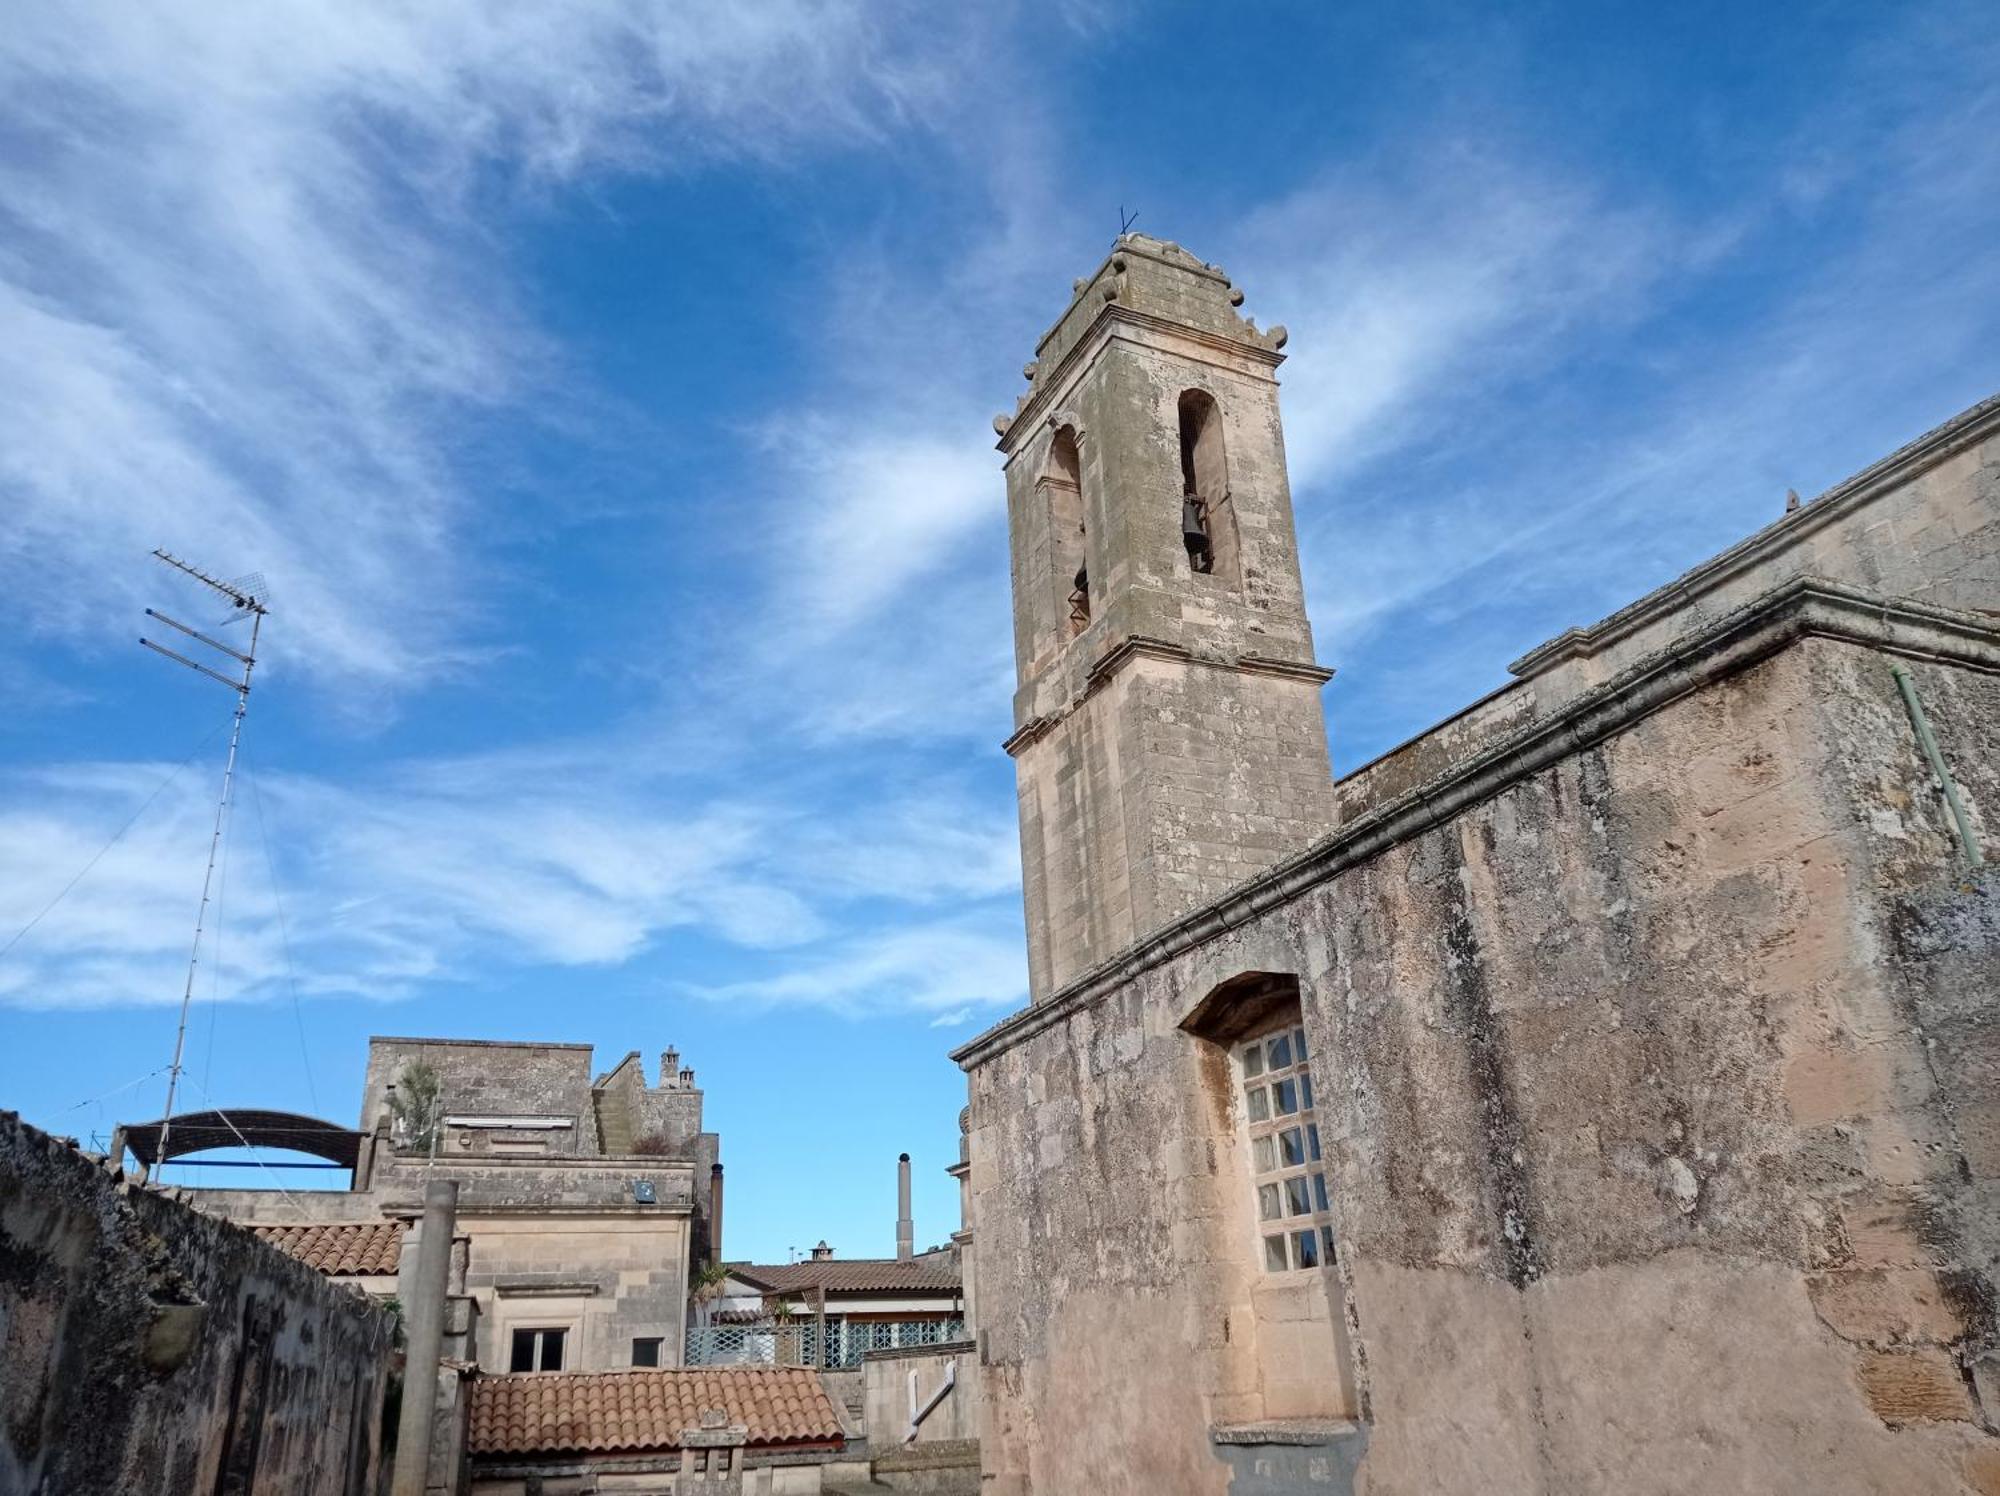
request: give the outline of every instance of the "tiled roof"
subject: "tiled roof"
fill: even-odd
[[[318,1224],[253,1224],[249,1228],[268,1243],[327,1275],[393,1275],[398,1272],[405,1222],[380,1220],[367,1222]]]
[[[653,1369],[590,1373],[486,1375],[474,1379],[468,1448],[475,1455],[677,1450],[682,1430],[701,1427],[704,1410],[721,1410],[728,1424],[746,1427],[748,1447],[841,1443],[841,1421],[816,1372],[804,1366]]]
[[[952,1294],[962,1291],[962,1276],[953,1255],[942,1253],[908,1260],[884,1259],[839,1259],[809,1260],[786,1264],[732,1264],[729,1270],[737,1277],[774,1293],[809,1292],[823,1285],[829,1293],[850,1292]]]

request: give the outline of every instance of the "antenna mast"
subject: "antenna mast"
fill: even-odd
[[[163,563],[191,577],[228,600],[232,611],[223,621],[225,626],[247,616],[252,624],[246,650],[242,651],[148,607],[145,614],[239,663],[241,676],[230,676],[142,636],[141,644],[236,691],[236,703],[223,778],[217,804],[184,992],[180,1008],[164,1116],[155,1156],[157,1164],[164,1165],[184,1057],[185,1039],[207,910],[244,722],[267,594],[261,574],[227,583],[159,548],[151,553]]]

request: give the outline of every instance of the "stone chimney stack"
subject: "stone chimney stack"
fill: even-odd
[[[675,1080],[680,1056],[676,1048],[670,1047],[662,1052],[660,1064],[660,1086],[672,1088]]]
[[[909,1261],[913,1255],[913,1226],[911,1210],[911,1161],[908,1152],[899,1155],[898,1186],[898,1216],[896,1230],[896,1256],[899,1261]]]
[[[719,1162],[712,1165],[710,1181],[709,1208],[709,1253],[712,1264],[722,1262],[722,1236],[724,1189],[724,1166]]]
[[[823,1238],[810,1252],[810,1261],[823,1261],[831,1259],[834,1255],[834,1251]]]

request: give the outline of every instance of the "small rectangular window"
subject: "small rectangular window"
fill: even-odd
[[[1271,1171],[1276,1165],[1273,1139],[1267,1134],[1253,1139],[1252,1147],[1254,1168],[1257,1173],[1262,1174]]]
[[[1288,1213],[1295,1216],[1309,1214],[1312,1208],[1310,1194],[1305,1175],[1296,1175],[1286,1179],[1285,1184]]]
[[[1287,1068],[1293,1063],[1289,1036],[1281,1035],[1269,1043],[1269,1066],[1274,1071]]]
[[[515,1372],[561,1371],[567,1330],[560,1328],[539,1328],[535,1329],[517,1329],[512,1333],[509,1370]]]
[[[1308,1056],[1304,1029],[1300,1027],[1294,1029],[1292,1035],[1298,1063],[1302,1065],[1306,1063]]]
[[[636,1368],[655,1368],[660,1367],[663,1343],[663,1338],[635,1338],[632,1342],[632,1366]]]
[[[1254,1122],[1267,1120],[1269,1116],[1267,1094],[1264,1087],[1258,1086],[1249,1089],[1247,1093],[1247,1104],[1250,1120]]]
[[[1275,1184],[1268,1183],[1259,1185],[1258,1191],[1260,1219],[1268,1221],[1278,1217],[1281,1210],[1279,1187]]]
[[[1284,1236],[1269,1236],[1264,1239],[1266,1258],[1265,1265],[1268,1271],[1283,1272],[1288,1268],[1286,1241]]]
[[[1264,1067],[1261,1046],[1253,1046],[1245,1051],[1243,1057],[1243,1073],[1246,1079],[1254,1078],[1262,1074]]]
[[[1277,1115],[1290,1116],[1299,1110],[1297,1081],[1288,1079],[1280,1081],[1272,1088],[1273,1105]]]
[[[1323,1213],[1330,1210],[1324,1174],[1316,1172],[1312,1177],[1312,1181],[1314,1200],[1314,1208],[1318,1211]]]
[[[1316,1230],[1309,1229],[1295,1233],[1293,1238],[1296,1251],[1296,1266],[1301,1269],[1316,1267],[1319,1261],[1319,1236]]]
[[[1306,1162],[1305,1153],[1300,1128],[1292,1127],[1277,1134],[1281,1162],[1284,1167],[1295,1167]]]
[[[1309,1146],[1309,1154],[1312,1161],[1317,1162],[1321,1160],[1321,1148],[1318,1128],[1315,1123],[1307,1126]]]

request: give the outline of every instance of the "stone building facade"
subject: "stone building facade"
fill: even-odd
[[[1034,1003],[956,1052],[970,1079],[968,1182],[986,1489],[999,1493],[1158,1492],[2000,1491],[2000,879],[1979,864],[2000,798],[2000,399],[1974,408],[1657,592],[1522,659],[1512,684],[1334,785],[1321,745],[1271,381],[1281,338],[1240,319],[1227,277],[1170,244],[1126,235],[1049,335],[1016,415],[996,421],[1007,463],[1020,672],[1016,735]],[[1067,638],[1050,620],[1062,567],[1042,555],[1081,507],[1088,608]],[[1213,402],[1229,442],[1220,474],[1187,453],[1189,393]]]
[[[342,1242],[378,1235],[381,1223],[413,1220],[428,1176],[458,1182],[457,1232],[464,1240],[453,1284],[474,1302],[476,1360],[483,1371],[593,1371],[682,1364],[691,1273],[718,1244],[722,1195],[718,1136],[702,1129],[702,1092],[671,1049],[662,1056],[659,1081],[649,1085],[637,1051],[595,1077],[588,1045],[377,1037],[371,1040],[350,1191],[188,1190],[204,1210],[312,1244],[323,1239],[299,1228],[338,1227]],[[422,1068],[435,1078],[435,1145],[409,1104],[399,1107],[395,1092]],[[414,1253],[418,1232],[409,1231],[400,1250]]]

